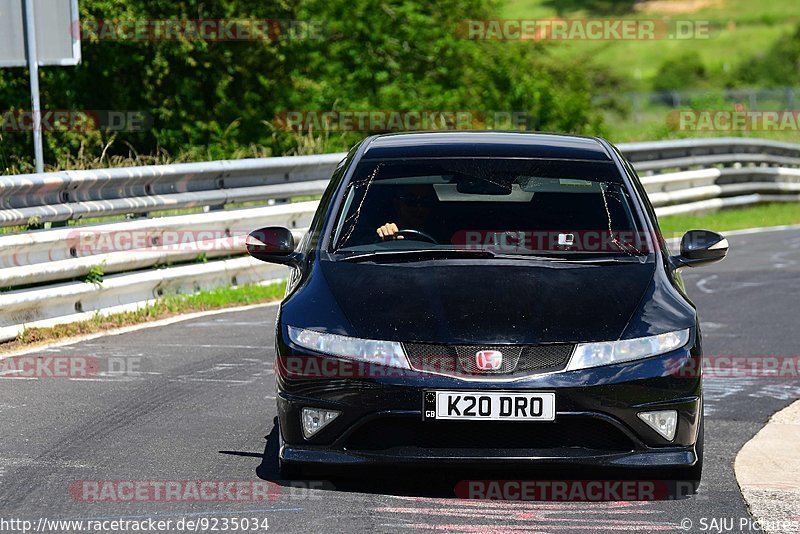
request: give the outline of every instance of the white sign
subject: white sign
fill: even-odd
[[[35,29],[38,66],[73,66],[78,64],[81,58],[79,17],[77,0],[32,0]],[[26,52],[24,8],[24,0],[0,0],[0,67],[23,67],[28,65]]]

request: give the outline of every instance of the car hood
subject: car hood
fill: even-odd
[[[286,324],[371,339],[471,344],[492,343],[540,343],[614,340],[620,338],[653,280],[655,268],[654,262],[607,264],[602,265],[536,262],[527,260],[432,260],[391,264],[318,261],[309,278],[284,304],[283,315]]]

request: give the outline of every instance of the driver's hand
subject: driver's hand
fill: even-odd
[[[382,239],[404,239],[404,236],[397,235],[399,231],[397,224],[389,222],[383,225],[376,230],[378,235]]]

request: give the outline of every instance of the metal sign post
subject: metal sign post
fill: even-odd
[[[36,173],[43,173],[43,149],[41,125],[41,117],[39,87],[38,66],[38,57],[36,45],[36,36],[35,21],[33,7],[33,0],[24,0],[24,7],[26,54],[28,63],[30,82],[33,122],[33,138],[35,159]]]

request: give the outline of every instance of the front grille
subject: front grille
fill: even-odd
[[[524,346],[508,346],[500,348],[496,346],[470,346],[458,345],[453,347],[457,356],[458,364],[459,369],[468,374],[508,374],[513,373],[517,366]],[[503,355],[502,363],[499,369],[493,370],[482,370],[477,367],[476,358],[476,353],[481,351],[500,351]]]
[[[561,370],[565,368],[574,348],[572,344],[516,345],[450,345],[419,343],[405,343],[404,347],[410,363],[415,370],[464,377],[487,377],[498,375],[505,377],[517,377]],[[492,350],[503,352],[503,360],[500,368],[493,370],[479,370],[476,361],[476,352]]]
[[[386,450],[396,447],[410,447],[440,449],[539,449],[574,448],[617,452],[634,450],[635,446],[628,436],[612,424],[603,420],[584,416],[566,416],[551,422],[450,421],[425,421],[403,417],[385,417],[366,423],[354,431],[345,441],[345,449],[368,451]]]

